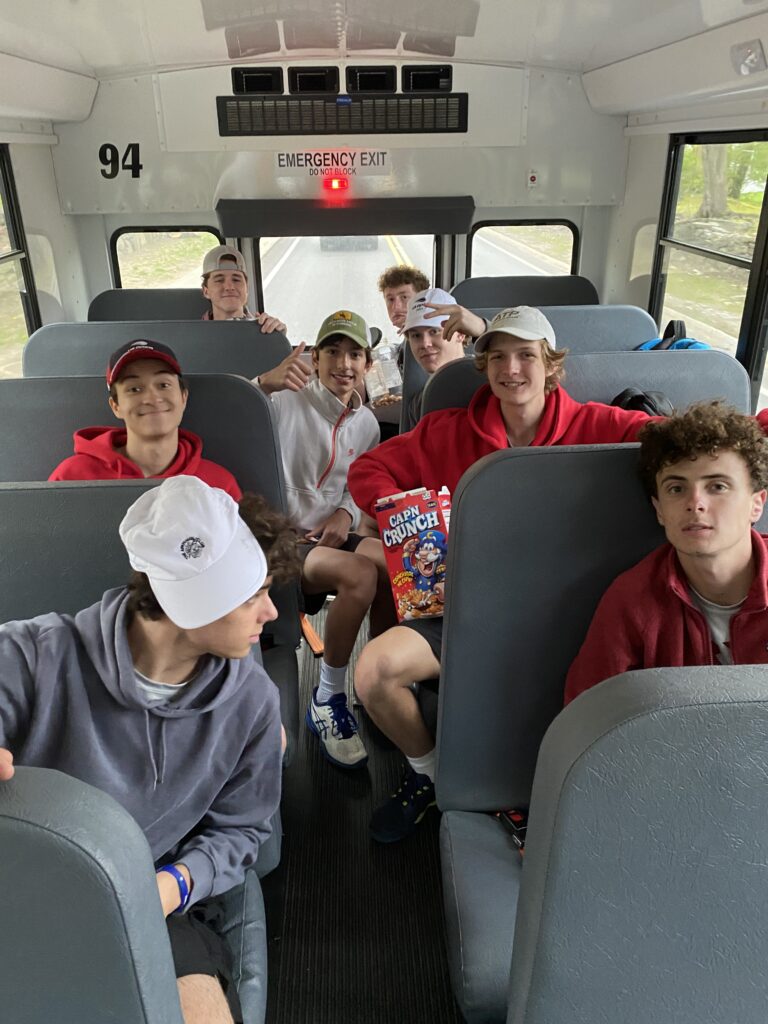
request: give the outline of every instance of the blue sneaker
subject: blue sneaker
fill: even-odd
[[[326,703],[316,703],[317,688],[314,688],[306,714],[306,723],[310,730],[319,738],[324,756],[338,767],[349,769],[360,767],[368,761],[368,755],[358,733],[358,725],[354,716],[348,709],[346,694],[342,693],[336,694]]]
[[[419,774],[409,767],[398,789],[373,813],[370,824],[370,832],[373,839],[381,843],[389,843],[398,841],[410,835],[416,828],[430,807],[435,805],[435,792],[434,785],[427,775]]]

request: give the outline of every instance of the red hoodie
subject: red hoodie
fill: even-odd
[[[348,486],[355,503],[372,515],[375,501],[380,497],[422,486],[437,490],[445,485],[452,493],[465,471],[481,457],[509,446],[499,400],[492,394],[489,384],[476,391],[468,407],[442,410],[424,416],[413,430],[393,438],[357,458],[349,469]],[[596,402],[577,403],[559,386],[545,397],[544,411],[531,446],[598,444],[635,441],[638,430],[650,419],[644,412],[626,410]]]
[[[635,669],[711,665],[719,664],[707,620],[690,599],[687,580],[673,547],[667,543],[656,549],[613,582],[600,601],[584,642],[568,673],[565,691],[566,704],[585,690],[615,675]],[[755,577],[743,605],[731,620],[729,644],[734,664],[768,664],[768,555],[766,548],[768,537],[752,531]]]
[[[74,432],[74,454],[59,464],[49,477],[50,481],[75,480],[128,479],[144,479],[144,474],[136,464],[115,449],[125,446],[127,437],[125,428],[91,427]],[[233,475],[220,465],[202,458],[202,442],[198,436],[187,430],[179,429],[177,456],[162,474],[158,474],[156,479],[182,475],[196,476],[212,487],[220,488],[239,501],[242,493]]]

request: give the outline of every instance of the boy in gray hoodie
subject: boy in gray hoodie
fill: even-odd
[[[220,938],[187,916],[168,916],[239,884],[270,830],[270,819],[279,805],[281,781],[281,729],[277,690],[251,652],[265,624],[278,615],[268,593],[272,580],[288,578],[298,570],[295,535],[284,518],[270,511],[261,498],[246,495],[240,508],[230,496],[193,477],[179,476],[142,495],[127,512],[119,531],[135,572],[128,586],[106,592],[100,602],[72,616],[53,613],[0,626],[0,780],[12,777],[13,763],[58,769],[110,794],[131,813],[145,834],[156,862],[158,891],[169,929],[185,1021],[224,1024],[233,1020],[216,974],[226,974],[226,956]]]

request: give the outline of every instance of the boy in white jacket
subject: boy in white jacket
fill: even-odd
[[[317,610],[329,591],[337,594],[327,616],[319,685],[312,695],[305,719],[310,729],[319,738],[326,757],[341,768],[361,767],[368,759],[354,717],[346,705],[345,680],[347,666],[360,626],[375,596],[384,561],[380,540],[355,534],[361,515],[347,489],[347,473],[352,460],[379,442],[379,426],[372,412],[364,406],[357,390],[371,361],[369,330],[361,316],[342,309],[328,316],[321,326],[311,359],[318,376],[310,381],[312,370],[302,358],[304,343],[274,369],[255,380],[272,401],[278,424],[290,520],[305,542],[299,546],[303,557],[302,588],[304,595],[318,599]]]

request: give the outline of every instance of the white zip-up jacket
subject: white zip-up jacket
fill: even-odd
[[[363,405],[359,393],[353,391],[350,406],[345,406],[316,377],[299,392],[284,390],[270,395],[278,426],[287,496],[289,518],[294,526],[304,533],[319,529],[336,510],[345,509],[352,518],[352,531],[360,524],[361,512],[352,499],[347,487],[347,473],[353,460],[376,445],[380,438],[379,425],[373,413]]]

